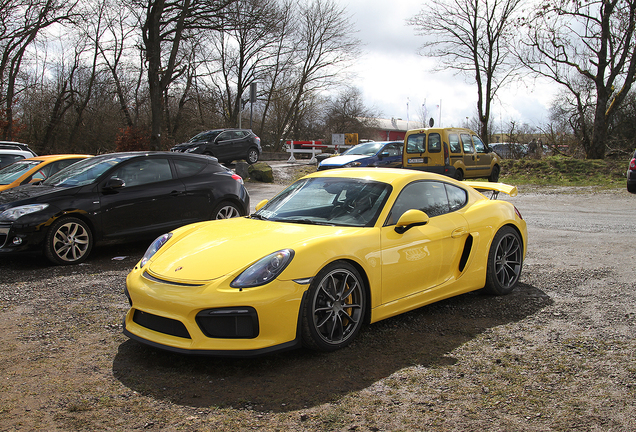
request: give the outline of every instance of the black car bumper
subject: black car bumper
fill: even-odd
[[[45,239],[45,232],[37,229],[19,226],[9,223],[0,223],[0,254],[34,253],[42,251],[42,246]]]
[[[632,170],[628,170],[627,173],[627,188],[628,192],[632,193],[636,193],[636,171]]]

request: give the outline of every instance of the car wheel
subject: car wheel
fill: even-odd
[[[226,201],[218,205],[213,212],[211,219],[227,219],[241,216],[239,208],[235,204]]]
[[[303,344],[312,349],[323,351],[333,351],[346,346],[354,339],[363,324],[367,301],[364,283],[359,273],[351,264],[341,261],[337,261],[323,268],[313,280],[310,286],[302,315],[303,333]]]
[[[500,169],[499,166],[495,165],[492,169],[491,174],[488,178],[489,182],[498,182],[500,173]]]
[[[493,240],[489,253],[488,258],[485,289],[492,294],[499,295],[506,295],[513,291],[519,279],[522,270],[523,252],[523,244],[519,233],[514,229],[508,226],[504,226],[498,231]]]
[[[259,153],[257,149],[255,148],[250,148],[248,151],[247,157],[246,159],[249,164],[253,164],[257,162],[259,157]]]
[[[65,217],[59,219],[52,224],[47,234],[45,248],[45,254],[48,259],[54,263],[64,265],[77,264],[86,260],[93,246],[93,237],[90,229],[86,223],[80,219],[73,217]]]
[[[462,170],[460,169],[456,169],[454,176],[454,180],[455,179],[459,181],[465,180],[464,179],[464,174]]]

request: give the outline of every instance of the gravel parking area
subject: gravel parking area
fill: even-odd
[[[0,431],[61,430],[90,430],[235,431],[239,430],[288,431],[570,431],[636,431],[636,232],[633,221],[636,196],[623,191],[598,191],[583,188],[530,190],[522,187],[518,197],[510,198],[528,222],[530,240],[521,285],[507,297],[493,297],[477,292],[460,296],[366,327],[351,347],[328,355],[298,350],[256,359],[225,359],[183,356],[152,349],[127,339],[121,332],[121,322],[128,305],[122,292],[127,272],[143,254],[148,242],[98,248],[86,264],[72,267],[52,267],[42,258],[0,258]],[[258,192],[271,194],[276,187]]]

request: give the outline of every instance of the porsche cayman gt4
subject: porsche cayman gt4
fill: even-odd
[[[187,225],[157,238],[127,277],[126,292],[131,306],[124,321],[124,333],[134,340],[170,351],[223,356],[257,355],[303,345],[320,351],[332,351],[350,344],[363,326],[453,296],[483,288],[495,295],[509,294],[519,281],[527,244],[527,227],[519,212],[511,203],[495,199],[500,192],[515,196],[516,187],[498,183],[462,182],[443,176],[411,170],[362,168],[321,171],[301,178],[269,201],[260,202],[252,216]]]

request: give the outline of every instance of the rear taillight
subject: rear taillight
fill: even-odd
[[[636,158],[632,158],[630,162],[629,169],[632,170],[636,170]]]
[[[243,178],[239,175],[234,173],[231,177],[235,180],[242,184],[244,184],[244,182]]]
[[[521,214],[518,209],[514,206],[513,205],[515,212],[519,218],[523,220],[523,218]]]

